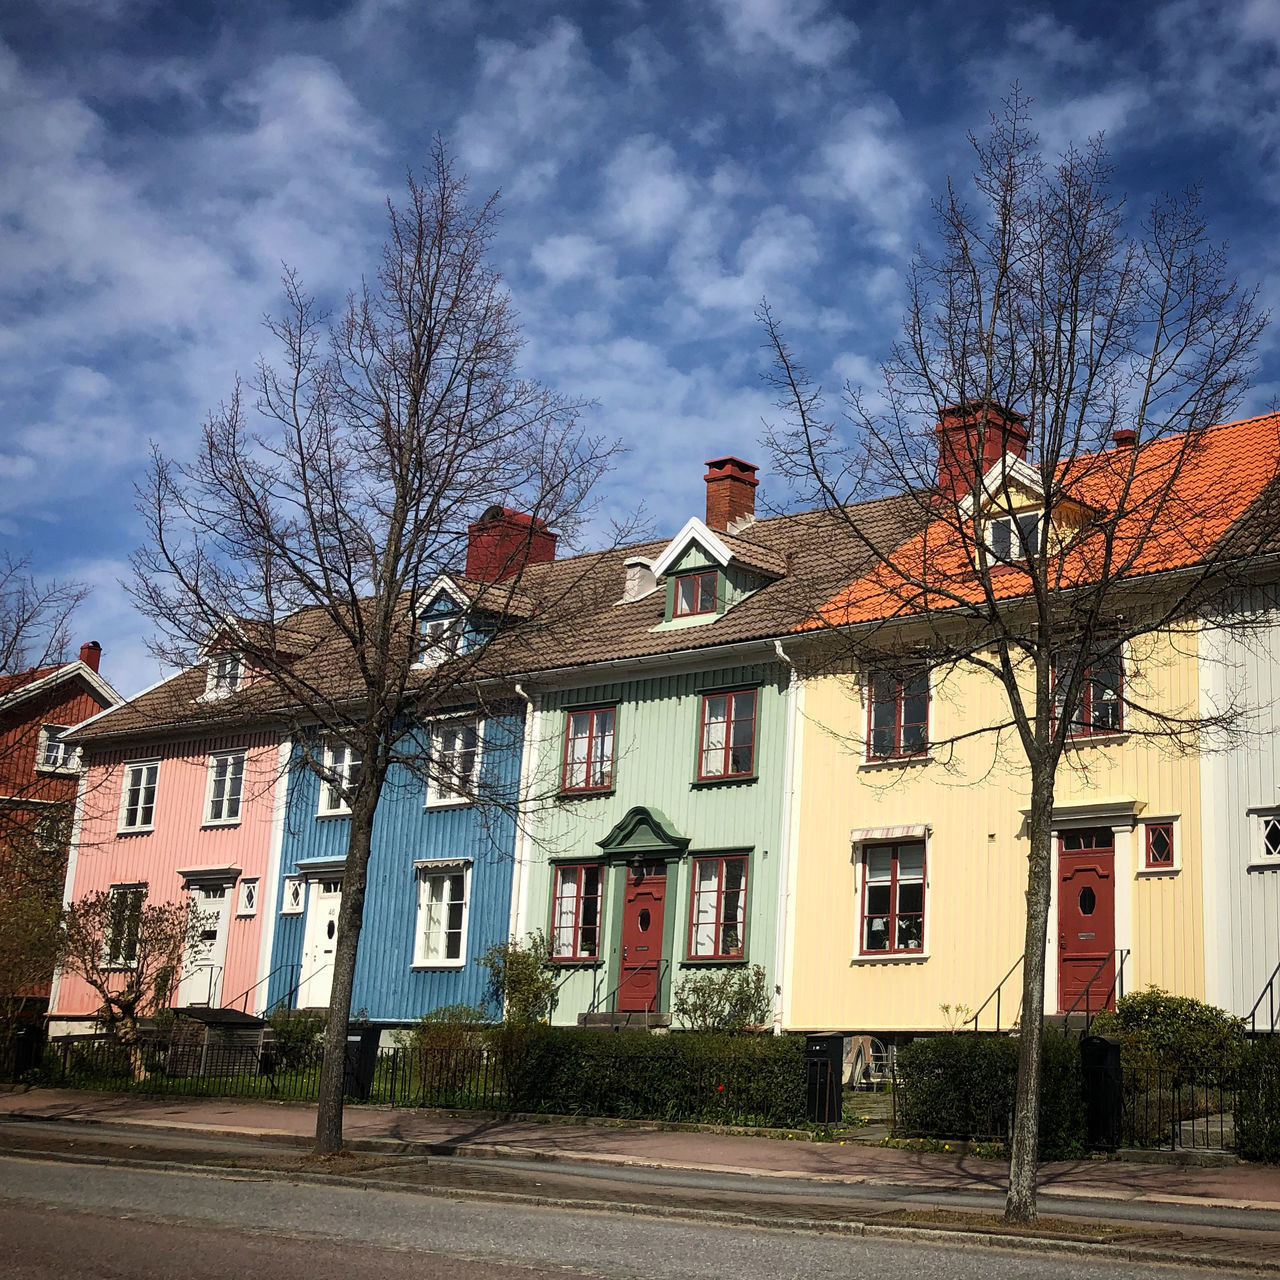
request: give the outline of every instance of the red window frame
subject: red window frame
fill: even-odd
[[[698,741],[697,776],[699,781],[716,781],[754,776],[757,710],[757,690],[753,688],[719,691],[704,694],[702,700]],[[712,747],[707,745],[708,709],[711,700],[725,698],[724,741],[721,747]],[[740,723],[750,723],[750,736],[747,744],[734,743],[734,729]],[[735,716],[736,698],[750,697],[750,715]],[[746,767],[732,771],[733,752],[745,750],[748,754]],[[723,767],[720,772],[707,772],[708,759],[718,756]]]
[[[1107,656],[1106,661],[1114,664],[1115,680],[1114,686],[1115,698],[1107,703],[1115,708],[1115,724],[1094,724],[1094,693],[1100,682],[1093,677],[1095,661],[1091,661],[1085,669],[1080,701],[1076,716],[1069,728],[1069,737],[1090,737],[1124,732],[1124,693],[1125,683],[1123,653],[1118,649]],[[1054,714],[1055,724],[1059,714],[1060,705],[1056,696],[1057,676],[1057,665],[1055,661],[1054,668],[1054,683],[1055,687]]]
[[[1151,822],[1145,824],[1145,868],[1152,870],[1172,870],[1174,866],[1174,828],[1172,822]],[[1167,844],[1167,853],[1162,857],[1156,855],[1153,849],[1153,837],[1158,833],[1163,833]]]
[[[900,672],[880,670],[872,672],[868,680],[867,710],[866,758],[870,761],[914,758],[929,752],[929,722],[931,707],[931,684],[927,668],[916,668]],[[893,716],[891,749],[887,752],[875,750],[876,718],[877,705],[886,701],[876,697],[876,682],[887,679],[893,682]],[[908,700],[903,687],[917,680],[924,680],[924,719],[904,722],[904,707]],[[919,725],[923,729],[920,745],[904,748],[905,730]]]
[[[928,855],[926,842],[922,838],[904,841],[869,844],[861,848],[861,887],[858,929],[859,954],[864,956],[909,955],[923,955],[927,900],[927,871]],[[915,878],[902,883],[899,874],[899,854],[903,848],[921,849],[920,894],[920,912],[900,912],[899,888],[901,883],[916,884]],[[868,872],[871,853],[891,849],[888,911],[869,913]],[[867,928],[869,916],[876,918],[887,917],[887,938],[894,944],[880,949],[867,946]],[[903,917],[919,917],[919,946],[897,946],[899,922]],[[885,882],[878,882],[871,887],[878,887]]]
[[[716,612],[718,593],[718,573],[712,569],[689,574],[680,575],[674,579],[672,611],[672,617],[681,617],[702,615]],[[681,608],[681,583],[693,581],[693,608]],[[710,603],[707,607],[703,607],[704,581],[711,578]]]
[[[574,962],[586,961],[599,962],[603,928],[602,911],[603,903],[604,867],[598,863],[557,864],[554,872],[550,930],[552,960]],[[561,907],[563,896],[564,872],[576,871],[579,877],[571,929],[572,947],[568,952],[559,951]],[[595,902],[595,951],[588,953],[582,949],[583,905],[588,898]],[[596,878],[594,893],[585,893],[585,878],[588,873],[594,873]]]
[[[614,757],[617,717],[615,704],[595,707],[567,709],[566,713],[562,760],[561,792],[575,794],[610,791],[613,787]],[[576,735],[572,731],[575,716],[590,716],[586,737],[587,749],[583,784],[572,786],[570,778],[571,757],[570,746]],[[609,740],[609,753],[607,759],[607,776],[599,783],[592,783],[592,768],[597,743],[606,736]],[[608,712],[613,718],[606,734],[599,730],[599,717]]]
[[[696,857],[692,859],[687,946],[687,959],[691,961],[728,961],[744,959],[747,927],[747,899],[749,868],[749,858],[745,853]],[[722,949],[725,922],[724,911],[726,863],[737,862],[742,864],[741,882],[738,890],[741,922],[738,932],[738,948],[730,950]],[[699,902],[708,897],[714,897],[715,950],[709,952],[697,952],[695,944]],[[717,870],[714,889],[700,890],[699,869],[705,864],[717,864]]]

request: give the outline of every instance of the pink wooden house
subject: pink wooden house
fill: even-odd
[[[126,968],[130,962],[130,916],[140,908],[144,890],[150,901],[179,901],[188,896],[206,918],[201,951],[185,963],[171,1001],[176,1008],[235,1008],[250,1014],[261,1011],[266,1001],[265,962],[271,945],[263,926],[272,919],[268,888],[275,880],[283,820],[280,735],[234,715],[242,675],[237,658],[213,658],[76,727],[73,732],[84,763],[67,878],[67,903],[102,889],[119,898],[118,925],[104,947],[103,967]],[[50,1033],[56,1036],[88,1030],[100,1000],[84,981],[63,973],[56,982],[50,1006]]]

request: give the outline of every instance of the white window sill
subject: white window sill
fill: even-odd
[[[292,907],[283,909],[278,913],[282,916],[300,916],[304,913],[301,907]]]
[[[257,916],[256,910],[252,911],[238,911],[234,914],[236,919],[251,919]]]
[[[1065,742],[1065,747],[1078,749],[1098,745],[1118,745],[1124,743],[1129,736],[1126,730],[1112,730],[1098,731],[1091,733],[1076,733],[1068,735]]]
[[[227,819],[216,819],[208,818],[201,824],[203,828],[238,827],[241,823],[241,818]]]
[[[925,753],[872,759],[862,761],[857,767],[859,771],[875,771],[889,769],[896,769],[923,766],[933,762],[934,757],[926,751]]]
[[[1266,861],[1256,860],[1250,861],[1246,866],[1246,872],[1280,871],[1280,858],[1275,858]]]
[[[466,967],[466,958],[460,958],[456,960],[426,961],[415,960],[410,966],[412,971],[458,970]]]
[[[1180,864],[1171,866],[1155,867],[1141,866],[1136,869],[1135,874],[1141,877],[1169,877],[1179,874],[1181,870]]]
[[[470,798],[462,796],[443,799],[428,799],[424,804],[424,810],[453,809],[468,807],[474,803]]]
[[[882,953],[854,954],[850,960],[851,965],[921,963],[929,960],[929,954],[925,952],[888,952]]]
[[[100,972],[123,972],[121,973],[133,972],[136,968],[136,962],[103,962],[98,965]]]
[[[351,811],[348,807],[344,809],[326,810],[319,810],[316,815],[316,819],[345,818],[351,817]]]
[[[154,831],[154,824],[143,826],[118,827],[117,834],[121,836],[132,835],[149,834]]]
[[[59,776],[75,776],[80,772],[79,768],[75,766],[53,766],[36,764],[35,769],[37,773]]]

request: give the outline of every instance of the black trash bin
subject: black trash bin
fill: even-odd
[[[1121,1141],[1123,1101],[1120,1040],[1092,1034],[1081,1041],[1081,1058],[1086,1110],[1086,1128],[1090,1146],[1095,1149],[1114,1151]]]
[[[364,1026],[357,1029],[349,1028],[345,1055],[343,1092],[345,1096],[361,1101],[367,1101],[370,1095],[376,1067],[381,1032],[378,1027]]]
[[[806,1037],[806,1060],[807,1082],[806,1101],[808,1118],[816,1123],[835,1124],[840,1122],[842,1115],[842,1080],[844,1056],[844,1037],[839,1034],[814,1034]]]

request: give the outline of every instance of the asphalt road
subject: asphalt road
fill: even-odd
[[[909,1276],[925,1280],[1009,1280],[1070,1275],[1076,1280],[1133,1280],[1170,1274],[1170,1267],[1103,1262],[1095,1264],[1061,1255],[988,1249],[961,1242],[946,1246],[682,1222],[615,1214],[418,1196],[398,1191],[262,1181],[252,1178],[0,1158],[0,1275],[25,1280],[125,1280],[233,1278],[317,1280],[450,1277],[454,1280],[528,1280],[579,1275],[635,1280],[731,1277],[735,1280],[781,1280],[848,1275]],[[1180,1274],[1224,1276],[1218,1268]]]

